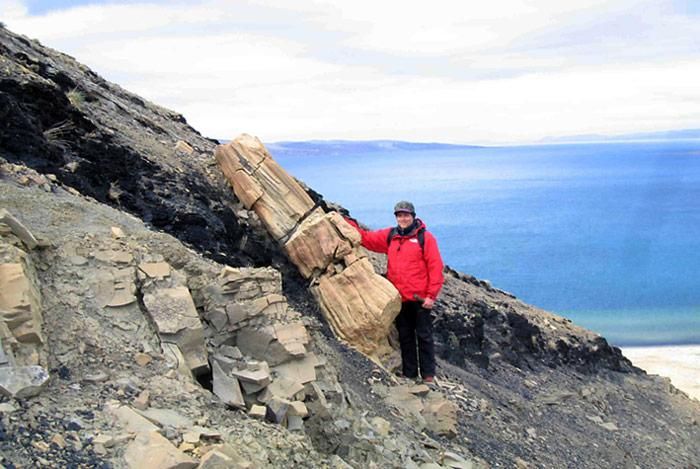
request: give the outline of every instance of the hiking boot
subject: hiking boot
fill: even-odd
[[[431,384],[435,384],[435,380],[434,376],[426,376],[424,377],[423,378],[423,383],[426,384],[430,385]]]

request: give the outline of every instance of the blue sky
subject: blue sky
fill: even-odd
[[[73,56],[103,76],[155,102],[183,113],[191,124],[208,136],[227,139],[246,131],[267,141],[313,139],[393,139],[466,143],[508,143],[536,141],[544,137],[583,134],[616,134],[700,127],[700,6],[700,2],[669,0],[503,0],[477,3],[447,0],[431,4],[415,1],[253,0],[244,2],[225,0],[146,2],[0,0],[0,20],[13,30]]]

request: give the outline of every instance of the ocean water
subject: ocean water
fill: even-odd
[[[389,142],[325,142],[269,144],[270,152],[283,167],[329,199],[347,207],[354,217],[376,229],[395,224],[391,208],[397,200],[408,199],[415,203],[418,213],[438,239],[445,264],[488,281],[527,302],[562,315],[603,335],[615,345],[700,344],[700,140],[642,143],[577,144],[509,147],[475,147]]]

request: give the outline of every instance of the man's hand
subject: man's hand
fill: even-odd
[[[422,307],[426,309],[432,309],[436,301],[431,298],[425,298],[423,301]]]

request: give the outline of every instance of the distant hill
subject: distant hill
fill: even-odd
[[[641,141],[658,141],[673,140],[700,139],[700,129],[684,129],[680,130],[672,130],[653,132],[635,133],[616,135],[589,134],[555,137],[547,137],[539,141],[545,143],[574,143],[597,142]]]
[[[309,141],[298,141],[278,142],[267,144],[268,149],[274,154],[277,152],[292,153],[300,152],[308,155],[316,153],[325,155],[344,154],[351,152],[364,152],[395,150],[410,151],[439,150],[474,148],[478,148],[478,146],[470,145],[462,145],[439,143],[423,143],[387,140],[358,141],[340,140],[313,140]]]

